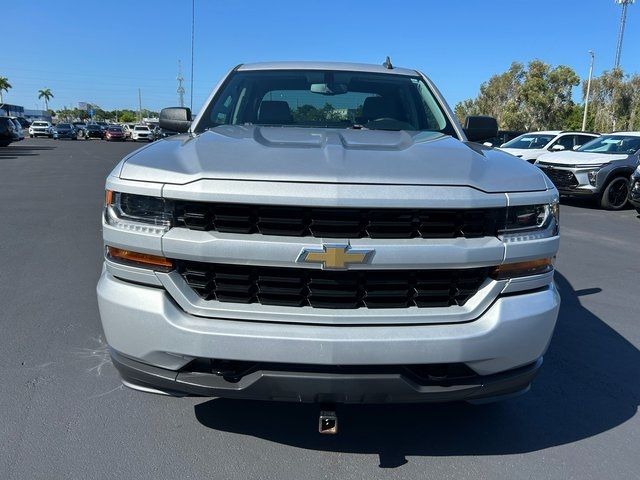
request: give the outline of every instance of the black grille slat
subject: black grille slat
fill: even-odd
[[[572,189],[578,186],[579,183],[573,172],[567,170],[563,170],[540,166],[541,169],[548,177],[557,188],[566,189]]]
[[[313,269],[211,264],[188,261],[175,261],[178,271],[190,287],[202,298],[222,302],[255,303],[284,306],[345,309],[364,308],[405,308],[413,306],[423,308],[462,305],[476,293],[489,274],[489,268],[430,270],[390,270],[332,271]]]
[[[496,235],[506,219],[506,208],[473,209],[469,210],[362,208],[269,206],[261,205],[193,202],[176,199],[173,203],[176,226],[199,230],[233,233],[304,237],[333,238],[470,238]]]

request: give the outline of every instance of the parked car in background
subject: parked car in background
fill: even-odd
[[[501,130],[498,132],[498,136],[491,138],[482,143],[486,146],[495,147],[499,147],[504,144],[519,136],[527,132],[519,131],[509,131]]]
[[[37,120],[33,122],[29,128],[29,135],[32,139],[34,137],[45,136],[51,138],[53,137],[54,130],[53,126],[50,122]]]
[[[599,136],[598,134],[585,132],[555,131],[542,131],[523,134],[504,144],[499,149],[533,163],[539,156],[552,151],[560,151],[576,149]]]
[[[640,166],[638,166],[632,175],[630,179],[629,190],[629,200],[631,204],[636,210],[640,215]]]
[[[124,130],[119,126],[111,125],[106,128],[104,138],[107,141],[117,140],[118,141],[126,141]]]
[[[24,132],[28,132],[28,128],[30,127],[31,123],[26,118],[17,116],[19,117],[11,117],[17,120],[20,124]]]
[[[15,130],[14,130],[17,140],[20,141],[25,139],[25,136],[21,125],[17,119],[16,117],[9,117],[13,124],[14,124]]]
[[[86,134],[86,128],[87,124],[84,122],[73,122],[73,125],[77,132],[79,138],[84,138]]]
[[[14,135],[15,126],[9,117],[0,117],[0,147],[5,147],[9,145],[15,141],[15,133]]]
[[[100,126],[100,127],[104,132],[109,126],[109,124],[107,122],[103,121],[96,121],[95,124]]]
[[[536,165],[544,171],[557,188],[562,196],[585,197],[596,199],[602,208],[613,210],[621,209],[626,205],[629,194],[629,177],[639,164],[640,146],[640,132],[621,132],[602,136],[593,140],[574,151],[567,151],[543,155],[538,158]]]
[[[100,125],[93,123],[95,124],[88,124],[86,128],[86,139],[90,139],[95,138],[103,139],[104,137],[104,131]]]
[[[136,125],[133,129],[131,138],[135,141],[146,141],[150,142],[154,140],[153,133],[148,125]]]
[[[135,126],[128,124],[123,124],[122,127],[125,134],[125,139],[130,139],[132,138],[133,128]]]
[[[77,131],[72,123],[60,123],[55,126],[54,131],[54,136],[53,138],[58,140],[65,138],[75,140],[77,140]]]
[[[160,139],[169,137],[177,134],[179,132],[172,131],[158,127],[155,133],[156,139]]]

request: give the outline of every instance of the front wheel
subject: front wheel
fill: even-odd
[[[600,206],[604,209],[609,210],[619,210],[625,207],[629,192],[628,180],[624,177],[616,177],[607,185],[602,194],[600,202]]]

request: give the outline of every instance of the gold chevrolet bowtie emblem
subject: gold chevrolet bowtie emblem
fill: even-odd
[[[357,249],[353,249],[348,245],[324,245],[320,247],[304,248],[296,261],[310,263],[321,263],[323,269],[346,269],[348,264],[363,264],[370,260],[375,250]]]

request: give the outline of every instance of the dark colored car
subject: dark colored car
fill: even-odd
[[[109,126],[105,131],[104,139],[107,141],[117,140],[120,141],[125,141],[126,139],[125,133],[122,127],[116,126]]]
[[[629,195],[628,199],[631,204],[636,210],[640,215],[640,167],[638,167],[631,176],[629,188]]]
[[[102,121],[99,121],[95,122],[95,124],[100,126],[104,132],[109,126],[110,125],[106,122]]]
[[[0,117],[0,147],[5,147],[14,141],[14,134],[15,127],[12,121],[7,117]]]
[[[74,122],[73,125],[77,132],[78,136],[82,138],[85,137],[87,124],[84,122]]]
[[[104,137],[104,131],[99,124],[88,124],[86,128],[86,132],[85,136],[87,139],[96,138],[103,139]]]
[[[24,132],[28,131],[28,129],[31,125],[31,121],[30,123],[26,118],[22,117],[15,117],[14,119],[18,121],[22,128]]]
[[[496,137],[491,138],[482,143],[486,145],[491,144],[492,147],[499,147],[504,144],[527,132],[519,131],[502,131],[501,129]]]
[[[74,140],[77,140],[77,132],[73,124],[67,123],[60,123],[56,125],[54,132],[54,139],[59,139],[66,138]]]
[[[15,128],[14,130],[14,134],[16,141],[24,140],[25,139],[24,132],[20,123],[16,118],[9,117],[12,122],[13,123]]]

